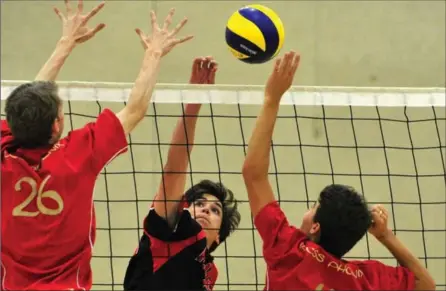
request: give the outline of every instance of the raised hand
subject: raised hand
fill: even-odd
[[[98,24],[95,28],[89,28],[87,25],[89,20],[94,16],[104,7],[105,3],[103,2],[94,8],[87,14],[83,14],[83,1],[81,0],[78,1],[77,9],[73,10],[70,5],[69,0],[65,0],[66,12],[64,15],[59,9],[55,7],[54,10],[63,23],[63,28],[62,37],[74,42],[74,43],[79,44],[84,42],[92,38],[98,32],[104,28],[106,24],[102,23]]]
[[[279,102],[284,93],[291,87],[295,74],[299,66],[300,60],[300,55],[293,51],[285,53],[284,57],[278,58],[275,62],[274,68],[267,82],[265,90],[265,97],[268,101]]]
[[[135,29],[136,32],[140,38],[143,46],[146,50],[151,49],[156,52],[160,52],[162,57],[167,54],[177,45],[186,42],[194,37],[191,35],[181,38],[177,38],[176,36],[178,33],[184,26],[187,22],[187,18],[184,18],[170,33],[168,29],[171,24],[173,16],[176,10],[173,7],[166,18],[162,27],[158,26],[157,19],[155,12],[151,10],[151,16],[152,34],[148,35],[144,34],[139,28]]]
[[[215,78],[218,67],[217,62],[210,56],[204,57],[195,58],[193,62],[191,75],[190,78],[190,84],[215,84]]]
[[[374,207],[373,205],[371,212],[373,221],[372,225],[369,229],[369,233],[376,237],[378,240],[383,238],[389,233],[388,224],[387,226],[388,218],[388,213],[386,209],[381,205],[375,205]]]
[[[215,78],[218,67],[217,62],[210,56],[205,57],[199,57],[194,59],[192,67],[192,70],[189,82],[191,84],[215,84]],[[202,105],[203,104],[199,104],[192,103],[185,106],[185,115],[197,115]]]

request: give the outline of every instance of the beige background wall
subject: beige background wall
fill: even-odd
[[[445,86],[445,5],[443,1],[260,1],[277,11],[284,23],[286,31],[284,50],[297,49],[302,53],[303,59],[299,83],[306,85],[400,86]],[[270,65],[261,65],[254,70],[248,65],[234,60],[226,47],[224,36],[226,21],[235,10],[248,2],[238,1],[109,1],[94,21],[107,23],[108,27],[98,35],[96,39],[79,48],[68,61],[66,68],[61,75],[61,80],[98,81],[110,81],[114,82],[133,81],[138,71],[142,53],[134,28],[139,27],[148,32],[149,26],[149,9],[156,9],[161,20],[172,6],[177,8],[176,21],[187,15],[190,20],[183,34],[192,33],[197,37],[191,42],[176,50],[166,58],[160,78],[161,83],[186,82],[191,59],[196,56],[214,55],[221,64],[219,82],[233,84],[262,84]],[[2,79],[31,79],[51,52],[60,32],[59,20],[50,8],[63,1],[4,1],[2,5],[1,19]],[[99,1],[87,1],[89,8]]]
[[[446,287],[445,274],[446,219],[444,209],[446,200],[445,185],[445,108],[408,108],[406,116],[403,108],[373,108],[325,107],[301,107],[283,106],[274,136],[274,158],[271,164],[271,179],[278,197],[284,201],[282,205],[291,221],[298,225],[308,202],[314,200],[322,187],[333,182],[351,184],[364,193],[371,203],[386,203],[394,218],[391,222],[398,234],[416,254],[427,263],[441,289]],[[270,1],[264,3],[277,11],[284,22],[287,36],[284,49],[296,48],[303,54],[303,62],[299,74],[299,85],[399,86],[445,86],[445,5],[443,1],[347,2],[328,1],[314,2]],[[134,28],[141,27],[147,30],[149,8],[155,9],[161,17],[173,6],[177,8],[177,16],[187,15],[191,20],[184,33],[195,33],[195,40],[176,50],[165,59],[159,81],[165,83],[184,83],[188,81],[191,60],[195,56],[212,54],[221,64],[217,82],[232,84],[263,84],[271,66],[267,64],[254,67],[235,61],[225,47],[224,26],[229,14],[247,2],[233,1],[177,1],[110,1],[95,21],[104,21],[109,27],[73,53],[60,76],[60,80],[130,82],[136,77],[142,54]],[[98,225],[98,235],[93,262],[95,289],[120,290],[128,258],[135,249],[142,220],[159,181],[162,163],[165,159],[171,132],[181,111],[180,105],[157,104],[130,138],[130,151],[113,162],[99,178],[95,193]],[[203,178],[220,179],[237,193],[241,200],[247,199],[240,172],[244,154],[243,144],[247,144],[259,106],[204,105],[197,131],[197,145],[192,156],[192,181],[196,182]],[[60,33],[58,18],[50,11],[55,1],[8,1],[2,3],[1,22],[1,67],[3,80],[32,79],[51,51]],[[253,230],[247,202],[241,204],[243,218],[240,230],[217,250],[220,273],[218,289],[261,290],[264,280],[264,269],[259,238]],[[80,127],[97,115],[100,109],[95,102],[74,102],[65,106],[70,127]],[[374,257],[390,264],[395,263],[388,252],[372,239],[364,239],[348,256],[352,258]],[[124,104],[101,102],[101,106],[119,110]],[[315,126],[321,129],[317,136],[314,132]]]

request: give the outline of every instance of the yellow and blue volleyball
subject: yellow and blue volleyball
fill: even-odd
[[[252,64],[257,64],[264,63],[274,58],[280,51],[283,45],[285,35],[283,23],[277,14],[271,9],[262,5],[247,5],[232,14],[227,23],[226,32],[226,42],[230,50],[235,57],[244,62]]]

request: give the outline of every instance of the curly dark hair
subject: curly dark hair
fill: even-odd
[[[219,233],[220,242],[224,242],[237,228],[241,220],[241,216],[238,210],[238,201],[234,197],[233,192],[227,188],[221,183],[208,180],[203,180],[194,185],[184,193],[185,200],[189,205],[199,199],[203,197],[204,194],[209,194],[214,196],[222,203],[223,209],[223,214],[222,221]],[[213,244],[208,251],[213,252],[217,248],[218,244]]]
[[[320,235],[318,243],[328,252],[336,257],[340,258],[353,248],[354,245],[365,235],[372,223],[372,218],[366,202],[365,198],[361,195],[352,187],[343,185],[334,184],[326,187],[321,191],[318,200],[319,204],[314,217],[314,222],[320,223]]]
[[[33,148],[48,145],[52,137],[52,127],[54,122],[58,116],[60,106],[62,102],[58,95],[58,87],[54,82],[46,81],[37,81],[23,84],[14,89],[7,99],[5,109],[7,121],[13,135],[15,143],[25,148]]]

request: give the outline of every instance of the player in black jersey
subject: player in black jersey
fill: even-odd
[[[180,117],[173,135],[161,181],[155,200],[144,221],[144,233],[141,239],[137,250],[129,263],[124,282],[124,290],[212,290],[218,276],[218,272],[211,255],[212,251],[230,235],[238,226],[241,219],[233,193],[223,185],[209,180],[204,180],[184,192],[189,156],[194,140],[196,123],[201,104],[187,104],[184,109],[184,116]],[[190,83],[195,84],[214,84],[218,64],[210,57],[194,59]]]

